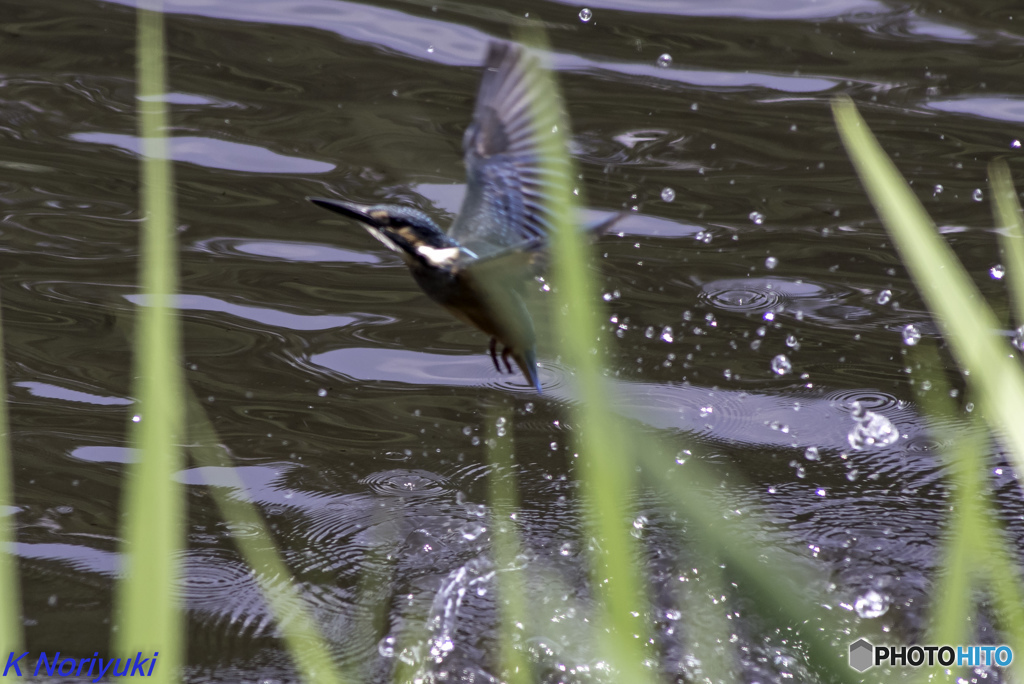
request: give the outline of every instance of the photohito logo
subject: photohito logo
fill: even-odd
[[[994,666],[1002,668],[1009,666],[1013,659],[1012,649],[1005,645],[961,645],[957,646],[945,645],[877,646],[872,644],[863,637],[849,645],[849,666],[859,672],[863,672],[872,667],[879,665],[920,667],[939,665],[944,667],[957,666],[977,667],[982,666]]]

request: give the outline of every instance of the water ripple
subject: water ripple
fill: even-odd
[[[378,494],[390,496],[417,496],[442,494],[451,491],[451,486],[447,479],[425,470],[389,470],[375,473],[361,480],[362,484],[369,486],[371,490]]]
[[[777,313],[785,311],[792,313],[799,311],[805,318],[826,322],[848,322],[871,317],[871,311],[853,303],[855,291],[845,290],[834,284],[829,285],[807,280],[799,280],[774,277],[766,278],[751,277],[738,279],[722,279],[703,283],[697,299],[713,307],[732,312],[757,314],[772,311]]]
[[[497,372],[486,354],[467,356],[448,355],[399,349],[365,348],[354,347],[333,350],[313,355],[309,361],[313,365],[356,380],[389,382],[422,385],[476,386],[482,384],[495,387],[532,390],[518,372],[511,374]],[[543,361],[539,366],[542,387],[549,388],[562,383],[553,381],[562,374],[553,373],[556,366]]]
[[[308,174],[325,173],[333,170],[335,165],[320,161],[279,154],[258,146],[227,141],[207,137],[189,136],[175,136],[168,140],[169,152],[172,160],[211,168],[252,173],[297,174]],[[112,146],[137,155],[141,154],[141,140],[136,136],[121,134],[94,132],[71,133],[70,138],[78,142],[98,144]]]
[[[293,330],[325,330],[347,326],[361,319],[351,316],[319,315],[311,315],[291,313],[272,308],[232,303],[208,295],[178,295],[174,300],[174,307],[183,310],[204,311],[224,313],[268,326]],[[126,294],[125,299],[139,306],[146,304],[144,295]]]
[[[253,256],[275,261],[284,261],[300,263],[363,263],[376,264],[381,263],[381,259],[371,252],[360,252],[344,249],[330,245],[279,240],[252,240],[224,237],[216,237],[194,243],[193,248],[200,252],[237,256]]]

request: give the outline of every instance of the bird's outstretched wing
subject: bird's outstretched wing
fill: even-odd
[[[515,44],[496,42],[490,44],[472,123],[466,131],[463,142],[468,179],[467,193],[461,209],[448,234],[476,255],[486,257],[507,249],[545,239],[552,226],[546,196],[546,175],[559,172],[557,158],[546,158],[544,139],[558,123],[556,113],[535,106],[543,81],[539,76],[542,67],[537,56]]]

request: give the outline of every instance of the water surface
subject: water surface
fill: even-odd
[[[494,681],[495,581],[486,479],[489,410],[503,411],[511,421],[521,505],[517,520],[532,575],[553,578],[527,589],[543,629],[526,646],[544,682],[601,680],[601,654],[565,627],[591,608],[569,409],[574,397],[571,376],[548,342],[541,352],[543,397],[491,366],[484,338],[425,300],[399,260],[361,230],[304,202],[307,195],[409,203],[447,222],[465,191],[460,139],[470,115],[486,45],[526,16],[544,23],[570,114],[581,188],[594,215],[628,208],[633,214],[595,245],[614,386],[623,413],[643,427],[691,448],[731,484],[723,500],[741,523],[826,578],[810,591],[857,636],[863,629],[907,640],[922,638],[950,496],[934,431],[915,403],[904,329],[914,324],[928,344],[938,333],[853,174],[832,124],[829,99],[844,92],[854,99],[1009,329],[1004,281],[991,275],[1000,258],[987,199],[986,164],[1004,157],[1018,173],[1024,104],[1020,62],[1024,16],[996,2],[753,1],[601,0],[588,6],[531,0],[490,7],[473,3],[175,0],[167,3],[172,114],[179,210],[186,372],[342,664],[366,681],[389,681],[397,661],[417,658],[433,681]],[[134,71],[134,7],[127,2],[10,0],[0,21],[0,216],[3,308],[16,473],[16,513],[29,648],[87,654],[108,649],[120,490],[132,407],[128,331],[135,306],[139,226]],[[189,611],[189,681],[291,681],[295,675],[273,621],[205,487],[218,473],[190,467],[179,475],[188,486],[190,523],[184,595]],[[699,681],[703,672],[699,619],[728,618],[731,667],[739,681],[815,681],[797,637],[762,620],[737,597],[706,613],[681,609],[684,584],[707,592],[686,525],[674,523],[664,500],[645,490],[633,502],[654,608],[646,615],[668,680]],[[995,456],[989,486],[1018,549],[1024,508],[1014,473]],[[896,441],[853,448],[855,402],[893,424]],[[977,640],[998,642],[988,617],[980,617]],[[781,353],[792,370],[780,376],[771,363]],[[947,373],[963,406],[962,381]]]

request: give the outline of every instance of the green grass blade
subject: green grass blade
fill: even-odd
[[[967,380],[982,406],[985,419],[1005,439],[1017,472],[1024,472],[1024,372],[1011,355],[1011,348],[998,334],[999,326],[996,318],[949,247],[937,232],[932,221],[893,164],[883,151],[849,98],[837,98],[833,103],[833,113],[844,144],[862,182],[911,275],[949,344],[960,368],[968,371]]]
[[[173,184],[166,137],[167,121],[163,18],[159,12],[139,9],[137,55],[140,131],[143,143],[141,192],[144,221],[141,242],[142,260],[140,270],[145,304],[138,309],[134,357],[139,421],[132,434],[138,460],[127,468],[123,509],[124,574],[117,587],[117,631],[114,648],[119,655],[160,652],[152,683],[178,681],[184,657],[184,623],[179,598],[180,561],[185,535],[183,486],[174,479],[184,464],[181,449],[183,418],[180,332],[172,299],[178,287]]]
[[[979,579],[977,558],[985,558],[984,539],[988,533],[985,512],[984,474],[986,470],[986,449],[989,441],[986,429],[972,432],[963,430],[955,421],[957,407],[951,398],[938,353],[932,344],[915,347],[911,355],[914,361],[914,386],[917,402],[931,422],[929,432],[937,444],[949,445],[942,452],[943,459],[948,465],[954,490],[951,499],[951,514],[942,551],[944,559],[933,596],[938,597],[932,603],[928,644],[953,644],[970,643],[972,618],[974,613],[973,592]],[[921,677],[938,675],[940,668],[936,668]]]
[[[932,607],[928,644],[957,644],[974,643],[971,625],[975,622],[974,590],[983,578],[989,557],[987,539],[993,535],[985,511],[983,480],[986,450],[989,444],[987,430],[957,433],[947,450],[946,459],[951,464],[956,487],[951,507],[953,514],[943,552],[942,572],[932,595],[937,598]],[[940,677],[944,669],[937,665],[931,672]]]
[[[14,511],[13,476],[13,463],[10,450],[10,428],[7,402],[3,399],[0,403],[0,607],[0,653],[18,653],[22,651],[23,638],[21,622],[22,608],[17,557],[15,550],[16,535],[15,528],[16,516],[8,511]],[[0,389],[8,396],[4,363],[3,334],[0,326]]]
[[[535,120],[551,126],[552,135],[544,135],[541,159],[549,160],[547,193],[555,227],[551,242],[552,274],[555,285],[556,324],[561,342],[562,357],[574,371],[575,389],[580,401],[574,406],[584,497],[588,510],[589,533],[598,540],[591,561],[591,577],[603,603],[610,632],[605,648],[610,663],[623,680],[638,683],[649,680],[650,674],[643,666],[648,638],[646,597],[637,565],[637,548],[627,524],[637,478],[617,418],[611,407],[612,388],[604,374],[604,347],[599,343],[598,290],[594,276],[589,270],[589,243],[578,228],[578,202],[572,183],[576,176],[575,167],[567,153],[568,127],[557,86],[549,72],[544,68],[536,75],[538,96],[534,107]]]
[[[1015,654],[1024,651],[1024,586],[1022,586],[1021,571],[1014,559],[1016,554],[1010,553],[994,522],[989,525],[991,532],[988,536],[986,550],[988,578],[1000,620],[1000,625],[1009,638],[1009,642]],[[1016,658],[1011,666],[1015,678],[1011,681],[1021,681],[1020,676],[1024,668]]]
[[[238,477],[233,462],[219,445],[216,433],[196,399],[190,396],[188,406],[189,431],[192,443],[190,453],[199,467],[217,470],[217,483],[209,485],[209,489],[224,519],[246,531],[233,537],[246,563],[252,569],[276,621],[284,642],[303,681],[330,684],[341,684],[344,680],[304,600],[300,595],[289,570],[273,545],[271,536],[259,511],[246,494],[246,487]]]
[[[991,190],[993,196],[997,225],[1003,229],[999,234],[1007,272],[1008,283],[1014,308],[1016,326],[1024,326],[1024,219],[1015,189],[1006,163],[1001,161],[989,164],[989,174]]]
[[[833,102],[833,111],[842,139],[864,185],[929,308],[933,311],[958,363],[984,410],[985,420],[1005,439],[1009,456],[1018,472],[1024,472],[1024,420],[1024,374],[1009,348],[997,335],[998,326],[996,318],[935,228],[923,208],[871,134],[852,102],[845,97]],[[1005,551],[999,529],[990,516],[986,515],[987,522],[972,526],[985,561],[996,602],[1016,648],[1024,648],[1024,615],[1019,572]],[[1005,244],[1018,319],[1022,317],[1024,265],[1019,239],[1021,223],[1020,210],[1006,167],[997,163],[990,170],[998,220],[1011,233]],[[938,615],[938,630],[953,633],[959,610],[950,609],[951,615]],[[965,460],[979,447],[969,444],[963,447]],[[951,566],[950,573],[965,573]],[[969,587],[960,586],[956,591],[969,591]],[[962,605],[964,597],[955,600]]]
[[[502,680],[508,684],[527,684],[534,681],[529,661],[524,655],[524,635],[529,621],[526,608],[526,591],[524,573],[516,559],[521,555],[521,545],[515,521],[515,514],[519,507],[512,466],[513,442],[511,434],[501,434],[511,424],[498,410],[491,410],[488,416],[487,446],[491,470],[489,478],[489,496],[491,507],[491,537],[498,595]]]
[[[696,663],[695,680],[725,684],[739,681],[736,675],[738,660],[736,650],[729,637],[733,631],[725,613],[723,598],[728,596],[729,592],[722,568],[715,554],[706,554],[694,558],[692,562],[696,567],[688,569],[693,573],[688,581],[677,587],[675,593],[682,608],[681,622],[685,627],[682,634],[689,652],[694,654]]]
[[[806,587],[825,585],[824,575],[817,576],[806,567],[797,565],[792,558],[773,545],[762,543],[746,532],[750,525],[726,525],[727,510],[707,493],[720,491],[720,480],[712,475],[695,459],[689,458],[684,466],[679,466],[669,454],[676,453],[657,439],[632,430],[631,440],[646,482],[666,494],[670,502],[688,523],[686,529],[693,537],[703,557],[720,559],[727,567],[729,576],[735,578],[739,589],[757,605],[762,618],[782,631],[797,625],[817,624],[800,631],[809,666],[821,674],[822,681],[851,682],[875,681],[876,672],[857,673],[848,666],[844,652],[832,643],[829,636],[846,633],[828,611],[821,610],[806,593]],[[851,634],[851,642],[858,636],[870,637],[865,626],[865,633]],[[731,473],[728,481],[738,487],[738,477]]]

